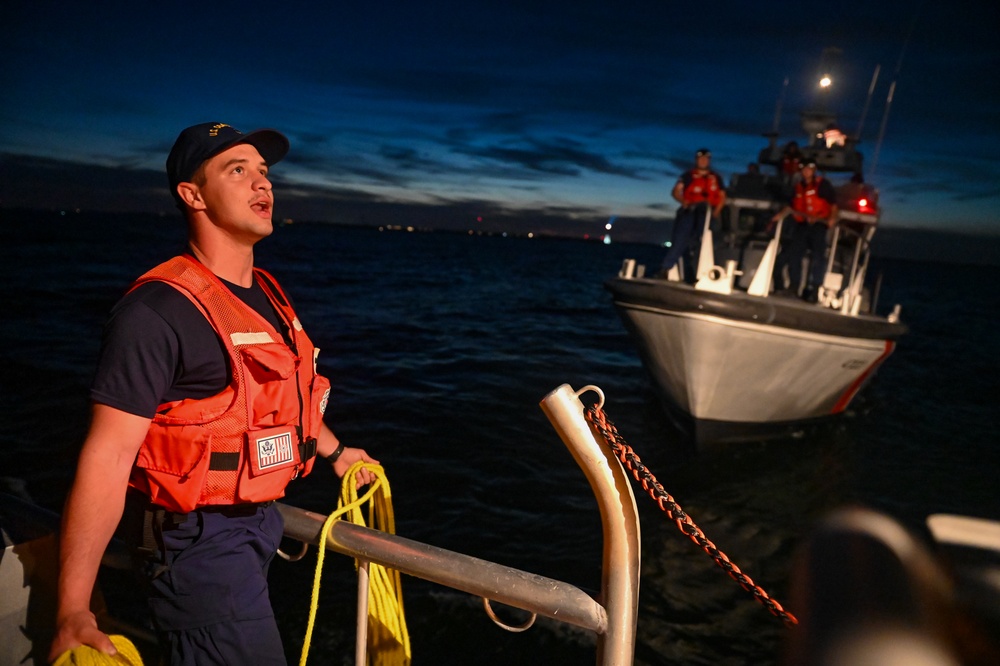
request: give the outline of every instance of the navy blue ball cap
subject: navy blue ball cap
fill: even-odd
[[[271,129],[259,129],[246,134],[227,124],[210,122],[189,127],[181,132],[174,144],[166,161],[166,167],[171,193],[176,197],[176,186],[182,182],[190,182],[195,173],[206,160],[237,144],[246,143],[254,146],[262,156],[266,164],[270,166],[281,160],[288,152],[290,145],[288,140],[283,134]]]
[[[702,148],[696,151],[696,157],[711,156],[711,151],[707,148]]]

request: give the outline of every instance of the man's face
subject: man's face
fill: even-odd
[[[710,155],[704,155],[696,156],[696,167],[701,170],[705,170],[709,168],[710,163],[711,159]]]
[[[267,177],[268,167],[256,148],[249,144],[238,144],[208,159],[201,167],[205,180],[198,187],[204,212],[216,226],[241,240],[253,243],[269,235],[273,231],[272,222],[273,196],[271,183]]]
[[[803,179],[807,181],[811,181],[815,173],[815,168],[808,166],[802,166],[801,172]]]

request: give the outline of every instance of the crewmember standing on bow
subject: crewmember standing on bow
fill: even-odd
[[[809,278],[802,295],[804,299],[815,302],[826,273],[826,253],[828,245],[828,231],[837,221],[836,191],[829,181],[817,175],[815,160],[806,160],[801,166],[801,179],[796,183],[791,203],[785,206],[772,217],[771,226],[791,213],[795,221],[789,242],[782,249],[775,263],[775,276],[779,284],[783,279],[783,270],[787,265],[791,282],[789,289],[797,295],[802,279],[802,261],[808,251],[810,255],[810,265]]]
[[[166,160],[170,189],[188,224],[188,250],[146,273],[113,308],[105,332],[92,393],[92,420],[63,516],[56,633],[50,659],[84,643],[111,655],[116,650],[88,610],[101,557],[120,520],[125,537],[134,536],[149,593],[149,607],[167,664],[286,664],[268,593],[267,572],[283,533],[283,521],[272,501],[283,496],[287,483],[310,472],[317,457],[325,458],[339,477],[356,461],[376,462],[362,449],[346,448],[323,422],[330,383],[316,371],[317,354],[284,291],[269,274],[254,266],[254,245],[272,233],[273,194],[268,169],[288,153],[288,139],[272,129],[243,133],[223,123],[206,123],[183,130]],[[373,480],[366,469],[355,480],[360,486]]]
[[[711,209],[712,218],[719,217],[726,200],[724,180],[710,168],[711,154],[707,148],[697,150],[695,157],[695,167],[687,171],[679,178],[672,191],[672,195],[681,205],[676,214],[671,239],[671,246],[663,260],[661,269],[665,277],[683,256],[685,260],[684,271],[687,282],[693,283],[696,263],[691,250],[698,245],[697,241],[702,232],[707,213]]]

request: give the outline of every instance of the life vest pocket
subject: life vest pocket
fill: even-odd
[[[250,431],[246,433],[246,462],[241,471],[237,494],[239,500],[247,502],[256,502],[267,501],[281,497],[288,482],[297,475],[301,461],[297,445],[298,439],[293,426],[287,425],[278,427]]]
[[[331,390],[331,383],[327,378],[320,375],[316,375],[313,380],[313,384],[311,394],[311,408],[308,415],[307,431],[307,435],[318,438],[324,414],[327,409],[329,402]]]
[[[135,465],[140,475],[144,477],[147,492],[153,503],[181,512],[193,510],[197,504],[209,470],[212,434],[202,426],[194,425],[151,427],[138,453]]]
[[[294,466],[300,461],[296,443],[296,437],[292,426],[279,427],[247,432],[248,458],[251,476],[256,476],[269,473],[285,467]]]
[[[239,349],[246,362],[246,366],[257,381],[261,383],[287,379],[293,375],[298,367],[299,359],[286,345],[278,343],[269,343],[257,345],[250,345]]]
[[[250,373],[252,380],[246,382],[247,390],[247,399],[250,409],[250,427],[256,429],[279,427],[297,420],[301,406],[295,392],[296,372],[300,360],[286,346],[276,343],[249,346],[240,350],[246,372]]]
[[[328,406],[331,389],[330,381],[325,377],[315,374],[311,394],[311,403],[309,411],[304,416],[304,430],[307,438],[319,439],[324,414]],[[304,467],[300,476],[305,476],[311,473],[317,456],[313,456],[303,462]]]

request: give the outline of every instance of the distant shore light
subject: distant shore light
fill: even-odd
[[[829,74],[827,74],[822,76],[819,83],[820,87],[825,88],[829,88],[832,84],[832,79]]]

